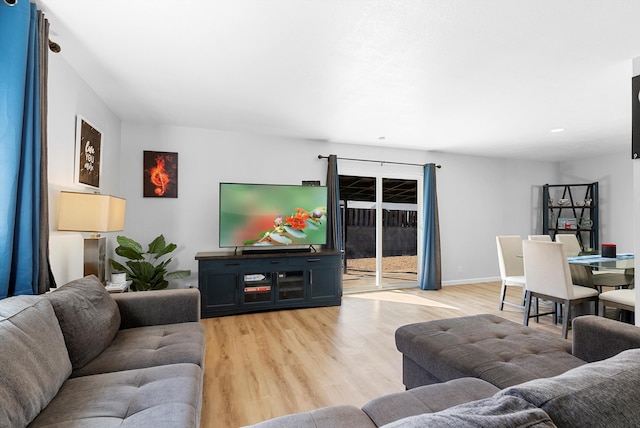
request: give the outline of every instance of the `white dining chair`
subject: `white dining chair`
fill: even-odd
[[[528,240],[532,240],[545,241],[551,242],[552,240],[550,236],[548,235],[528,235]]]
[[[618,289],[604,292],[599,295],[599,313],[603,316],[605,316],[606,307],[611,307],[628,311],[635,312],[635,289]]]
[[[524,307],[525,279],[522,252],[522,238],[518,235],[502,235],[496,236],[496,240],[500,273],[502,282],[501,286],[500,297],[499,310],[503,310],[504,303],[522,308]],[[507,287],[516,286],[520,288],[522,297],[519,304],[511,302],[505,300]]]
[[[555,237],[555,241],[563,244],[565,252],[566,257],[575,257],[579,255],[583,251],[575,234],[562,234],[558,233]]]
[[[572,306],[585,302],[594,302],[596,315],[598,310],[597,304],[598,298],[598,292],[595,288],[585,287],[573,284],[569,265],[561,243],[532,240],[523,241],[524,267],[526,286],[524,323],[526,327],[530,318],[536,318],[543,315],[553,315],[555,320],[558,315],[558,304],[552,305],[551,312],[530,314],[531,304],[532,299],[539,298],[563,305],[562,306],[562,337],[566,339],[569,327]]]

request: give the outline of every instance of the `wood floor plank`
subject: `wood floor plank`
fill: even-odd
[[[430,320],[487,313],[492,313],[519,323],[523,321],[523,310],[507,305],[502,312],[498,310],[500,284],[496,281],[476,284],[449,286],[437,291],[424,291],[417,289],[403,289],[344,295],[342,306],[336,307],[287,310],[205,319],[201,321],[206,331],[206,348],[204,386],[201,428],[216,428],[239,427],[282,415],[338,404],[350,404],[360,407],[368,401],[382,395],[404,390],[402,379],[401,354],[396,350],[394,335],[397,328],[406,324]],[[550,317],[542,317],[540,323],[530,322],[533,328],[560,336],[561,326],[552,324]],[[514,289],[508,292],[508,301],[518,301],[521,291]]]

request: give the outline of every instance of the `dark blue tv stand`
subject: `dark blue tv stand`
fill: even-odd
[[[237,255],[215,252],[198,252],[195,257],[199,264],[198,285],[201,295],[201,317],[204,318],[269,310],[327,306],[337,306],[341,304],[342,290],[342,255],[338,252],[249,254]]]

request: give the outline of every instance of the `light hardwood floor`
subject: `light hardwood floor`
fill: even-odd
[[[416,288],[344,295],[341,307],[334,307],[276,311],[201,320],[206,330],[206,354],[201,428],[239,427],[282,415],[338,404],[362,405],[375,397],[404,390],[401,373],[401,355],[395,348],[394,331],[404,324],[490,312],[522,324],[523,310],[506,305],[503,311],[498,310],[499,282],[483,283],[443,287],[440,291],[423,291]],[[561,326],[551,324],[551,317],[541,317],[540,323],[531,322],[529,326],[560,336]],[[511,288],[508,300],[518,301],[519,289]]]

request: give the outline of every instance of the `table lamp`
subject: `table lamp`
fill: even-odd
[[[58,230],[63,231],[91,232],[91,236],[84,239],[84,275],[96,275],[101,282],[105,284],[106,248],[106,238],[99,233],[118,231],[123,231],[126,200],[118,197],[96,193],[83,193],[62,191],[60,195],[60,206]]]

